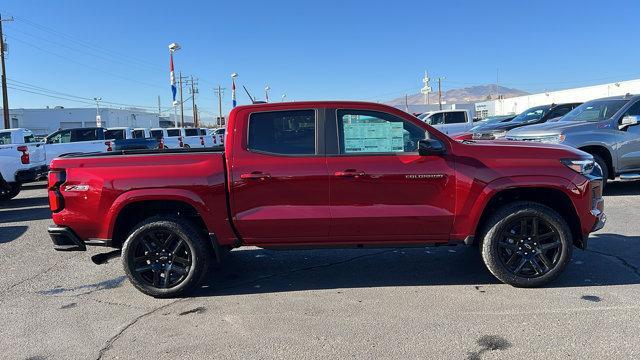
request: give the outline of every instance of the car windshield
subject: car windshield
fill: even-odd
[[[550,108],[550,104],[546,106],[541,106],[535,107],[528,109],[515,117],[510,121],[516,123],[525,123],[535,121],[541,119]]]
[[[621,99],[617,99],[615,100],[596,100],[585,103],[577,107],[562,117],[561,121],[580,121],[595,122],[611,118],[614,114],[620,110],[629,100]]]

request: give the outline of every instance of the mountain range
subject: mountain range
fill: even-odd
[[[468,87],[452,89],[443,92],[442,98],[445,103],[466,103],[486,100],[490,98],[495,99],[498,93],[503,98],[515,97],[528,94],[527,92],[517,89],[509,88],[501,86],[496,87],[495,83]],[[424,104],[424,95],[420,93],[407,95],[407,103],[410,105],[420,105]],[[385,104],[394,105],[405,105],[405,96],[386,101]],[[438,104],[438,95],[437,90],[429,95],[429,102],[432,104]]]

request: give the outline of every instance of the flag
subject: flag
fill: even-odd
[[[173,101],[174,105],[176,101],[176,91],[177,91],[175,78],[174,69],[173,56],[171,52],[170,57],[170,82],[172,94]]]
[[[236,92],[235,81],[232,77],[232,107],[235,108],[237,104],[236,97]]]

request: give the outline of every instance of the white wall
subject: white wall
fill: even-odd
[[[485,107],[489,111],[489,115],[497,115],[518,114],[531,107],[553,103],[582,102],[604,97],[631,94],[640,94],[640,79],[624,81],[614,83],[604,84],[542,93],[497,100],[487,101],[481,102],[476,104],[476,110],[480,107]],[[491,113],[492,109],[495,112]]]
[[[26,128],[31,130],[38,135],[44,135],[53,132],[59,128],[80,127],[87,127],[96,126],[96,110],[91,108],[54,108],[50,109],[10,109],[11,126]],[[129,126],[134,127],[158,127],[159,125],[157,114],[137,110],[117,109],[104,108],[100,110],[100,114],[103,127]]]

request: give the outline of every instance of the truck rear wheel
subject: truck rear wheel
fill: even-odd
[[[20,193],[22,186],[22,184],[14,182],[12,183],[5,183],[4,185],[0,185],[0,201],[6,201],[11,199],[18,195]]]
[[[155,216],[144,221],[136,226],[125,242],[122,249],[122,260],[124,269],[130,281],[137,289],[146,294],[155,297],[162,298],[179,296],[193,289],[200,283],[207,271],[211,258],[210,249],[207,245],[205,237],[188,221],[174,216]]]
[[[483,261],[490,272],[501,281],[510,285],[518,287],[536,287],[544,285],[558,277],[571,259],[572,251],[572,234],[566,221],[554,210],[541,204],[529,202],[516,202],[504,206],[494,213],[488,221],[481,248]]]

